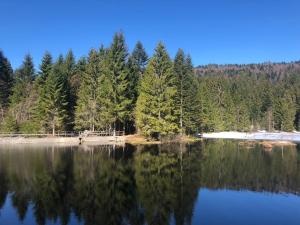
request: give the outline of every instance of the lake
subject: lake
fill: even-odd
[[[111,225],[117,224],[148,225],[172,224],[181,225],[188,224],[265,225],[300,224],[300,151],[298,146],[276,147],[271,151],[267,151],[257,144],[250,147],[237,141],[210,140],[205,142],[190,144],[173,144],[134,146],[88,146],[70,147],[48,146],[33,147],[28,145],[0,147],[0,225],[64,224]]]

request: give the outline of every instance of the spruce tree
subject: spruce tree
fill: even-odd
[[[47,51],[46,51],[42,59],[42,64],[41,62],[39,76],[40,83],[44,84],[51,71],[52,67],[52,58],[51,54]]]
[[[67,111],[68,107],[67,94],[66,95],[67,78],[64,70],[63,57],[59,55],[59,57],[46,81],[45,86],[45,91],[44,96],[41,96],[40,102],[42,105],[41,109],[44,111],[41,112],[43,120],[41,121],[46,130],[51,130],[53,135],[55,135],[57,129],[64,130],[65,126],[65,121],[67,121],[68,117]]]
[[[136,114],[136,118],[137,126],[144,135],[149,136],[163,136],[176,133],[178,130],[177,116],[178,114],[175,102],[176,92],[176,78],[174,74],[172,62],[163,44],[159,43],[152,58],[151,58],[141,81],[140,94],[137,101]]]
[[[9,101],[9,97],[13,83],[13,71],[10,63],[1,50],[0,51],[0,124],[4,117],[4,114],[8,106]]]
[[[201,109],[200,102],[199,93],[198,88],[199,90],[199,85],[198,81],[195,76],[192,63],[192,59],[191,59],[190,55],[187,55],[184,62],[186,71],[185,78],[183,78],[182,87],[183,87],[182,96],[183,100],[182,103],[183,109],[182,114],[183,124],[184,130],[186,134],[191,134],[195,132],[199,131],[200,124],[200,120],[199,113]]]
[[[294,126],[294,122],[296,118],[296,112],[297,108],[296,107],[295,100],[293,99],[293,95],[287,91],[286,90],[282,97],[277,98],[275,102],[274,115],[275,124],[275,128],[278,130],[288,131],[292,131],[295,129]]]
[[[98,114],[97,101],[97,96],[98,78],[101,72],[100,69],[100,59],[98,53],[95,49],[92,49],[89,54],[88,61],[84,72],[81,81],[80,90],[79,88],[77,104],[75,114],[75,119],[76,129],[88,129],[94,131],[96,126]],[[99,51],[104,51],[103,49]]]
[[[108,51],[107,59],[108,61],[107,75],[112,82],[113,94],[114,110],[113,114],[114,118],[114,129],[119,129],[124,129],[128,120],[129,120],[131,108],[131,101],[128,94],[129,92],[129,73],[127,65],[127,61],[128,53],[127,48],[124,37],[122,33],[116,33],[114,36],[113,41]],[[124,126],[121,128],[120,125]]]
[[[35,72],[33,63],[32,59],[30,55],[26,55],[23,63],[20,68],[16,70],[15,75],[15,81],[12,90],[12,94],[9,98],[10,102],[8,115],[9,114],[14,117],[17,122],[18,127],[21,127],[22,123],[26,122],[32,118],[33,114],[32,110],[36,102],[37,95],[34,87],[33,82],[35,78]]]
[[[113,95],[114,97],[114,92],[112,84],[111,77],[107,76],[107,73],[104,73],[103,75],[98,78],[97,98],[98,110],[99,108],[98,117],[98,122],[100,127],[108,131],[111,131],[113,127],[111,126],[113,125],[115,120],[114,113],[115,108]]]
[[[148,60],[148,56],[141,42],[137,42],[134,49],[132,53],[129,57],[128,61],[129,75],[130,73],[129,77],[130,83],[129,81],[130,90],[131,92],[130,97],[136,101],[138,93],[138,91],[139,81],[143,74]]]
[[[184,53],[182,49],[179,49],[175,57],[174,62],[174,73],[176,77],[177,87],[177,103],[180,115],[179,116],[179,123],[180,131],[181,135],[182,135],[184,131],[183,124],[184,104],[184,83],[186,79],[187,69],[186,65],[185,64],[185,57]]]
[[[67,98],[68,104],[68,119],[66,129],[69,130],[73,130],[74,126],[75,112],[75,107],[77,99],[76,92],[76,87],[73,87],[73,82],[72,84],[73,77],[75,74],[75,69],[76,61],[73,53],[71,49],[70,49],[67,54],[64,63],[64,71],[67,78],[66,91]]]
[[[19,69],[16,70],[15,75],[15,81],[12,92],[13,92],[11,97],[10,95],[10,99],[11,105],[15,105],[25,100],[23,99],[26,98],[30,92],[30,86],[35,77],[35,73],[34,66],[31,55],[26,55],[22,65]]]
[[[201,131],[209,132],[214,131],[220,131],[224,130],[224,122],[222,117],[222,113],[217,101],[216,101],[213,87],[215,86],[215,82],[210,78],[204,78],[199,81],[199,94],[198,94],[200,102],[200,110],[199,115],[201,123]]]
[[[200,120],[199,116],[200,108],[200,102],[198,94],[198,83],[195,76],[193,71],[193,67],[190,56],[185,56],[183,50],[179,49],[175,57],[174,62],[174,73],[176,77],[177,89],[176,104],[178,108],[179,114],[178,116],[179,118],[178,122],[179,124],[181,136],[184,133],[190,134],[198,130],[200,125]]]
[[[130,98],[132,102],[130,107],[131,111],[130,122],[129,120],[128,128],[130,131],[134,130],[134,110],[135,108],[138,95],[139,86],[140,80],[145,70],[145,67],[148,60],[148,57],[143,46],[141,42],[137,42],[133,51],[128,60],[129,78],[128,98]]]

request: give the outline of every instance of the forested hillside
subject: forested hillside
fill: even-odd
[[[296,129],[299,130],[300,78],[300,62],[294,62],[290,63],[270,63],[242,65],[216,65],[200,66],[194,69],[199,81],[201,105],[201,127],[205,130],[255,130],[259,129],[292,131]]]
[[[26,55],[21,66],[14,71],[4,53],[0,50],[0,116],[1,132],[42,133],[54,133],[62,131],[103,130],[123,130],[127,133],[137,132],[147,136],[166,136],[180,134],[193,134],[200,131],[213,131],[234,130],[245,131],[261,129],[291,131],[299,128],[300,102],[300,62],[290,63],[238,65],[211,65],[194,68],[191,57],[179,49],[174,59],[170,57],[163,43],[158,44],[152,56],[148,56],[141,42],[137,43],[133,50],[129,54],[123,33],[116,33],[110,46],[91,49],[86,56],[76,59],[71,49],[67,54],[54,59],[50,53],[46,52],[40,64],[35,66],[30,55]]]

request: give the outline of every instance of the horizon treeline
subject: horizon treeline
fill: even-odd
[[[26,55],[22,65],[17,69],[13,71],[9,61],[0,50],[0,118],[1,132],[19,133],[53,133],[65,131],[102,130],[108,131],[121,130],[127,133],[133,133],[137,132],[150,137],[155,137],[182,134],[193,134],[201,131],[222,131],[231,130],[246,131],[262,129],[291,131],[299,128],[300,102],[300,71],[299,66],[292,64],[278,69],[278,64],[263,65],[251,70],[242,69],[231,71],[211,68],[203,74],[194,69],[191,57],[179,49],[174,59],[170,57],[163,43],[158,43],[152,56],[148,56],[141,42],[137,42],[132,52],[129,54],[123,33],[115,33],[111,45],[107,47],[102,45],[98,48],[91,49],[86,57],[81,57],[77,61],[71,49],[66,55],[60,55],[54,60],[49,51],[45,53],[37,71],[30,55]]]

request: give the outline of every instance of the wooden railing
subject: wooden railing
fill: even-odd
[[[121,136],[125,135],[125,132],[123,131],[86,131],[82,132],[79,132],[79,136],[86,136],[84,137],[89,136]]]
[[[50,133],[0,133],[0,137],[54,137],[74,137],[78,136],[78,133],[74,132],[59,132],[54,134]]]
[[[69,132],[65,131],[67,132],[58,132],[53,135],[52,133],[0,133],[0,138],[3,137],[76,137],[99,136],[121,136],[125,135],[125,132],[123,131],[93,131],[73,132]]]

